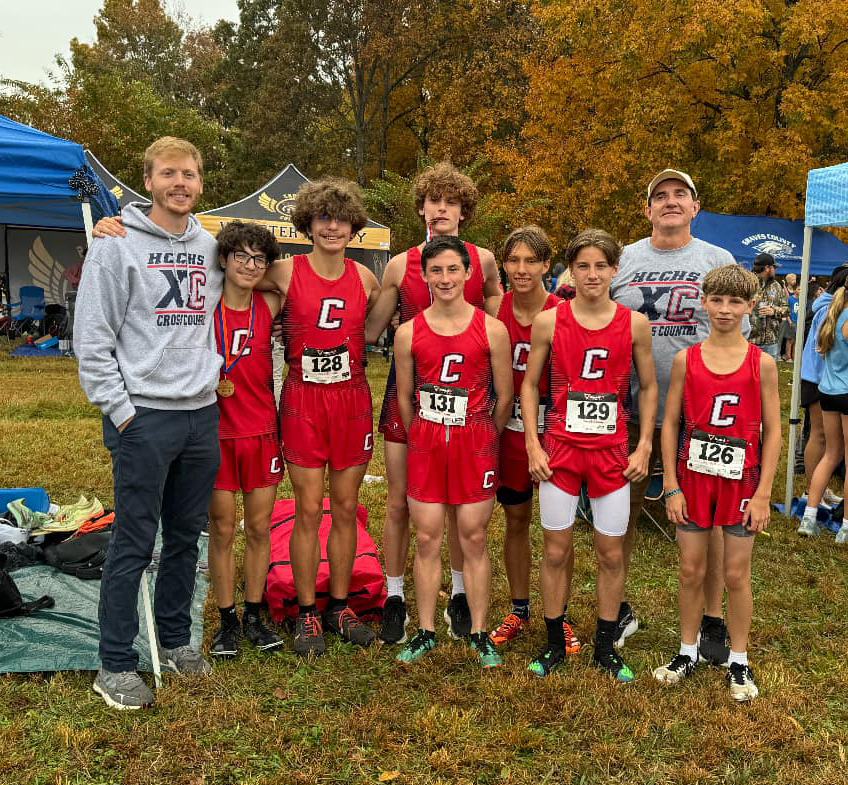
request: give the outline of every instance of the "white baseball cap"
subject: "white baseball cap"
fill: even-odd
[[[682,181],[689,187],[693,194],[693,198],[697,200],[697,191],[693,182],[690,176],[684,172],[673,169],[664,169],[655,176],[651,181],[648,187],[648,201],[650,201],[653,192],[660,183],[666,180],[673,179]]]

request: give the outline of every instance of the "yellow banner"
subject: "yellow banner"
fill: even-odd
[[[264,227],[281,243],[288,243],[309,246],[313,245],[306,237],[297,232],[291,222],[281,222],[203,214],[196,214],[201,226],[214,236],[227,224],[236,220],[257,223]],[[348,247],[364,249],[389,251],[390,245],[390,230],[386,228],[366,227],[356,234]]]

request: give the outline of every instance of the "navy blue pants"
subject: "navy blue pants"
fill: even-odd
[[[160,643],[168,649],[190,643],[191,605],[198,554],[197,542],[205,523],[213,485],[219,467],[218,408],[214,404],[195,411],[173,411],[138,407],[134,418],[121,434],[106,416],[103,420],[104,443],[112,455],[115,508],[115,523],[102,578],[99,609],[100,637],[99,653],[104,669],[115,672],[137,670],[138,656],[132,645],[139,629],[138,602],[140,580],[151,559],[160,520],[162,525],[162,546],[154,597],[154,610]]]

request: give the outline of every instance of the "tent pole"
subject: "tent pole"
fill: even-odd
[[[796,324],[795,346],[789,419],[789,435],[787,451],[787,467],[785,493],[785,515],[790,516],[790,506],[793,493],[795,470],[795,446],[797,434],[797,427],[800,422],[798,417],[801,381],[800,373],[804,342],[804,329],[807,301],[807,296],[813,228],[805,225],[804,234],[801,271],[799,283],[800,287],[798,307],[798,316]]]
[[[86,198],[81,204],[85,231],[87,240],[87,246],[90,248],[93,238],[93,222],[90,201]]]

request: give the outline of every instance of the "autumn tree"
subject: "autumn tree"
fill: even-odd
[[[793,218],[801,215],[806,172],[810,168],[844,160],[848,154],[848,17],[839,3],[828,0],[781,2],[690,0],[671,6],[640,0],[613,2],[573,0],[537,5],[536,11],[545,31],[540,48],[526,61],[530,85],[525,104],[527,116],[519,145],[500,144],[498,159],[506,164],[522,201],[540,204],[528,216],[550,227],[561,240],[585,224],[601,225],[629,239],[644,232],[644,188],[652,172],[669,165],[689,171],[698,185],[703,206],[718,211],[777,214]]]

